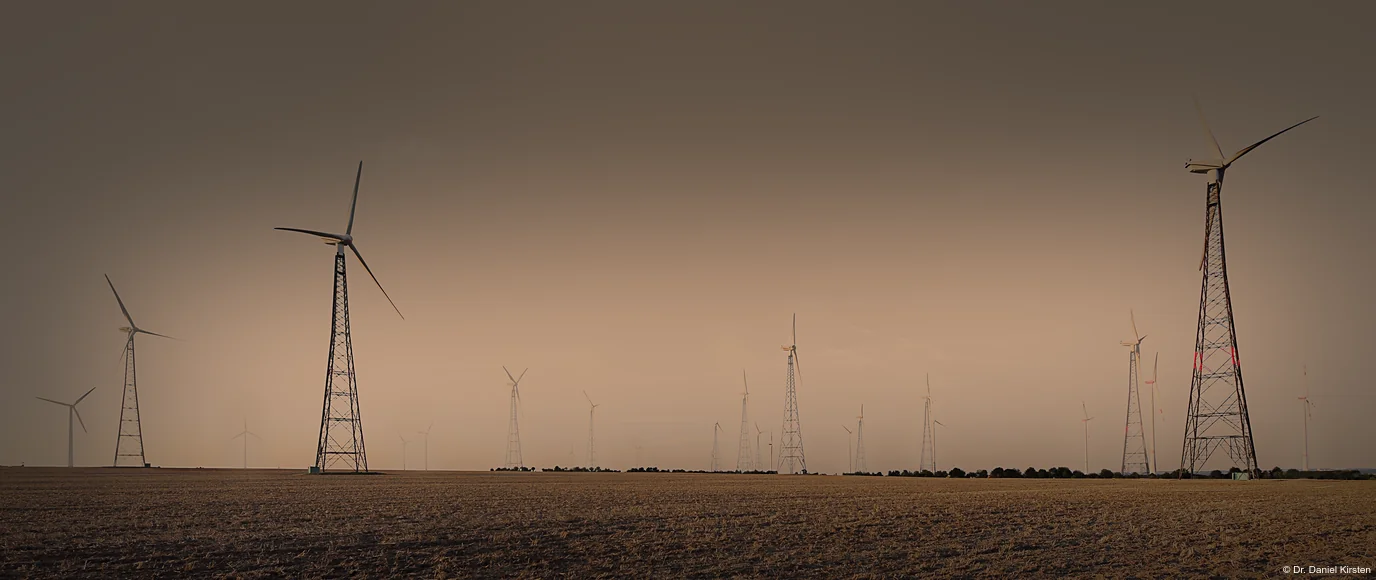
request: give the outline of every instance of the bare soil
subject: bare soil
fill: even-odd
[[[408,472],[374,476],[311,476],[292,471],[0,468],[0,577],[104,578],[109,577],[662,577],[1027,577],[1050,576],[1156,577],[1275,577],[1288,565],[1376,567],[1376,481],[1025,480],[753,475]]]

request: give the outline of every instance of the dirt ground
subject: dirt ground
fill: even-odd
[[[0,577],[503,577],[957,577],[1006,576],[1275,577],[1288,565],[1376,567],[1376,482],[1307,481],[1025,480],[755,475],[407,472],[373,476],[311,476],[292,471],[0,468]]]

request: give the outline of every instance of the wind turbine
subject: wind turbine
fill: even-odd
[[[744,388],[742,395],[742,407],[736,471],[740,472],[749,471],[751,467],[750,454],[749,433],[748,408],[748,381],[746,377],[746,372],[744,368],[742,373]]]
[[[246,417],[243,424],[243,429],[240,433],[233,436],[231,440],[243,437],[243,469],[247,469],[247,444],[249,436],[251,436],[257,439],[261,442],[263,440],[258,435],[251,432],[247,429],[246,422]]]
[[[1094,418],[1088,416],[1084,401],[1082,401],[1082,408],[1083,418],[1081,419],[1084,430],[1085,454],[1085,469],[1084,474],[1089,475],[1089,458],[1088,435],[1087,426],[1088,422]]]
[[[769,445],[771,457],[771,466],[774,466],[774,441],[772,431],[770,433],[771,437]],[[777,471],[777,467],[773,468]]]
[[[361,420],[361,408],[355,371],[350,329],[345,249],[351,250],[401,318],[401,312],[387,294],[359,251],[352,234],[362,166],[359,162],[347,226],[344,235],[304,229],[279,227],[274,229],[301,233],[319,237],[327,244],[335,246],[333,302],[330,345],[325,378],[324,398],[316,457],[315,470],[324,471],[337,464],[356,472],[367,472],[366,450]],[[335,385],[336,377],[345,384]]]
[[[69,429],[68,462],[67,467],[74,467],[74,439],[73,416],[81,424],[84,433],[87,431],[76,407],[85,398],[97,388],[93,387],[74,402],[69,404],[42,397],[35,397],[41,400],[69,408]]]
[[[946,427],[946,425],[935,419],[933,421],[933,467],[936,468],[936,452],[935,454],[936,446],[936,426]]]
[[[1303,368],[1305,395],[1298,398],[1302,403],[1304,414],[1303,420],[1304,428],[1304,444],[1303,467],[1303,471],[1309,471],[1309,450],[1307,424],[1310,417],[1313,404],[1309,397],[1309,391],[1307,379],[1307,364]]]
[[[722,431],[719,422],[714,423],[713,438],[713,445],[710,471],[715,472],[719,471],[720,463],[718,449],[718,432]]]
[[[762,461],[760,438],[763,432],[759,427],[757,422],[755,424],[755,428],[757,432],[755,448],[755,469],[758,471],[765,471],[769,469],[768,466],[765,466]]]
[[[398,436],[401,441],[402,445],[402,456],[403,464],[402,469],[403,471],[407,470],[406,463],[406,451],[407,445],[410,441],[406,439],[398,432]]]
[[[171,337],[142,329],[136,325],[109,277],[105,275],[108,284],[116,298],[123,314],[130,325],[118,329],[128,334],[124,352],[125,366],[124,389],[114,465],[119,467],[121,458],[137,458],[136,466],[147,467],[141,428],[141,418],[138,401],[135,356],[135,335],[143,334],[176,340]]]
[[[927,394],[923,397],[924,401],[923,436],[918,472],[929,467],[934,474],[936,470],[935,459],[935,444],[934,429],[932,425],[932,407],[933,401],[930,388],[930,373],[926,374],[926,380]],[[930,465],[927,459],[930,458]]]
[[[1202,127],[1215,159],[1188,160],[1185,168],[1192,173],[1208,174],[1204,245],[1199,268],[1202,275],[1192,379],[1182,448],[1180,477],[1204,468],[1215,449],[1224,449],[1235,467],[1240,466],[1255,479],[1261,474],[1258,466],[1239,359],[1231,298],[1227,276],[1221,204],[1221,186],[1226,170],[1243,156],[1272,139],[1318,117],[1306,119],[1238,151],[1226,159],[1212,133],[1196,100]]]
[[[506,469],[524,468],[520,439],[518,419],[518,413],[520,400],[519,389],[519,383],[528,369],[523,370],[519,377],[515,377],[503,366],[504,371],[510,380],[511,393],[510,398],[510,413],[508,439],[506,453]]]
[[[848,467],[851,473],[855,471],[854,465],[854,461],[852,453],[853,443],[853,431],[843,424],[842,427],[848,434]]]
[[[867,472],[867,467],[865,459],[863,436],[863,405],[861,405],[860,415],[857,417],[858,421],[856,433],[856,442],[855,459],[853,468],[858,472]]]
[[[1148,474],[1153,472],[1149,463],[1143,424],[1140,409],[1139,379],[1140,375],[1140,345],[1146,336],[1138,334],[1135,324],[1135,315],[1130,309],[1130,316],[1134,339],[1120,342],[1121,345],[1129,348],[1129,369],[1128,394],[1123,457],[1121,468],[1122,474],[1135,473]]]
[[[801,374],[796,343],[796,313],[793,314],[792,342],[787,346],[780,347],[788,353],[786,383],[786,407],[782,429],[782,441],[781,464],[787,464],[789,473],[801,473],[806,474],[807,470],[803,448],[796,390],[796,384]]]
[[[428,437],[433,426],[433,420],[432,423],[428,425],[426,430],[416,432],[424,437],[423,450],[424,448],[424,470],[428,472]]]
[[[598,405],[593,403],[586,391],[583,391],[590,405],[589,420],[588,447],[588,467],[593,470],[596,466],[595,457],[594,422],[594,415],[595,409]]]
[[[1153,418],[1151,430],[1151,442],[1152,464],[1156,470],[1160,470],[1160,466],[1157,460],[1156,453],[1157,445],[1155,435],[1158,417],[1162,414],[1162,410],[1158,406],[1156,401],[1157,387],[1157,374],[1159,358],[1159,352],[1154,355],[1153,372],[1152,379],[1144,382],[1150,387],[1151,396],[1152,414]]]

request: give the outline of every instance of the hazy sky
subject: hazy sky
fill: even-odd
[[[90,433],[77,432],[77,463],[110,464],[120,409],[124,320],[101,275],[108,272],[140,326],[186,340],[139,339],[140,400],[148,461],[161,466],[238,466],[241,421],[266,440],[250,448],[251,465],[302,468],[313,463],[329,328],[332,248],[273,226],[342,230],[357,162],[365,161],[354,234],[364,255],[407,318],[401,321],[355,262],[351,262],[353,333],[370,467],[400,467],[401,442],[431,422],[430,467],[483,470],[503,463],[509,396],[501,366],[531,369],[523,384],[525,462],[538,466],[584,462],[588,392],[597,402],[598,463],[619,469],[642,463],[697,469],[709,467],[713,422],[722,422],[724,464],[734,466],[743,367],[751,374],[751,418],[779,439],[790,314],[798,312],[801,422],[809,468],[830,473],[846,467],[846,432],[864,403],[870,469],[915,468],[919,447],[923,374],[931,372],[942,467],[1083,465],[1080,401],[1090,409],[1092,469],[1120,466],[1131,308],[1148,358],[1160,351],[1160,467],[1178,467],[1199,296],[1205,178],[1185,172],[1185,158],[1207,155],[1190,95],[1197,94],[1227,152],[1312,115],[1323,117],[1251,153],[1228,174],[1224,204],[1230,279],[1258,458],[1263,468],[1301,463],[1301,366],[1307,364],[1314,403],[1310,463],[1321,467],[1376,466],[1372,373],[1376,202],[1368,169],[1375,133],[1376,5],[1365,2],[1105,5],[1101,3],[681,3],[677,7],[581,3],[232,3],[217,7],[142,3],[8,3],[0,20],[0,183],[6,276],[0,277],[0,464],[63,464],[66,411],[34,396],[69,400],[98,385],[81,409]]]

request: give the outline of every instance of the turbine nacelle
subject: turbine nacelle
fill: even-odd
[[[1187,170],[1192,173],[1203,174],[1213,171],[1225,169],[1228,165],[1224,160],[1218,159],[1210,159],[1200,160],[1188,159],[1186,165]]]

